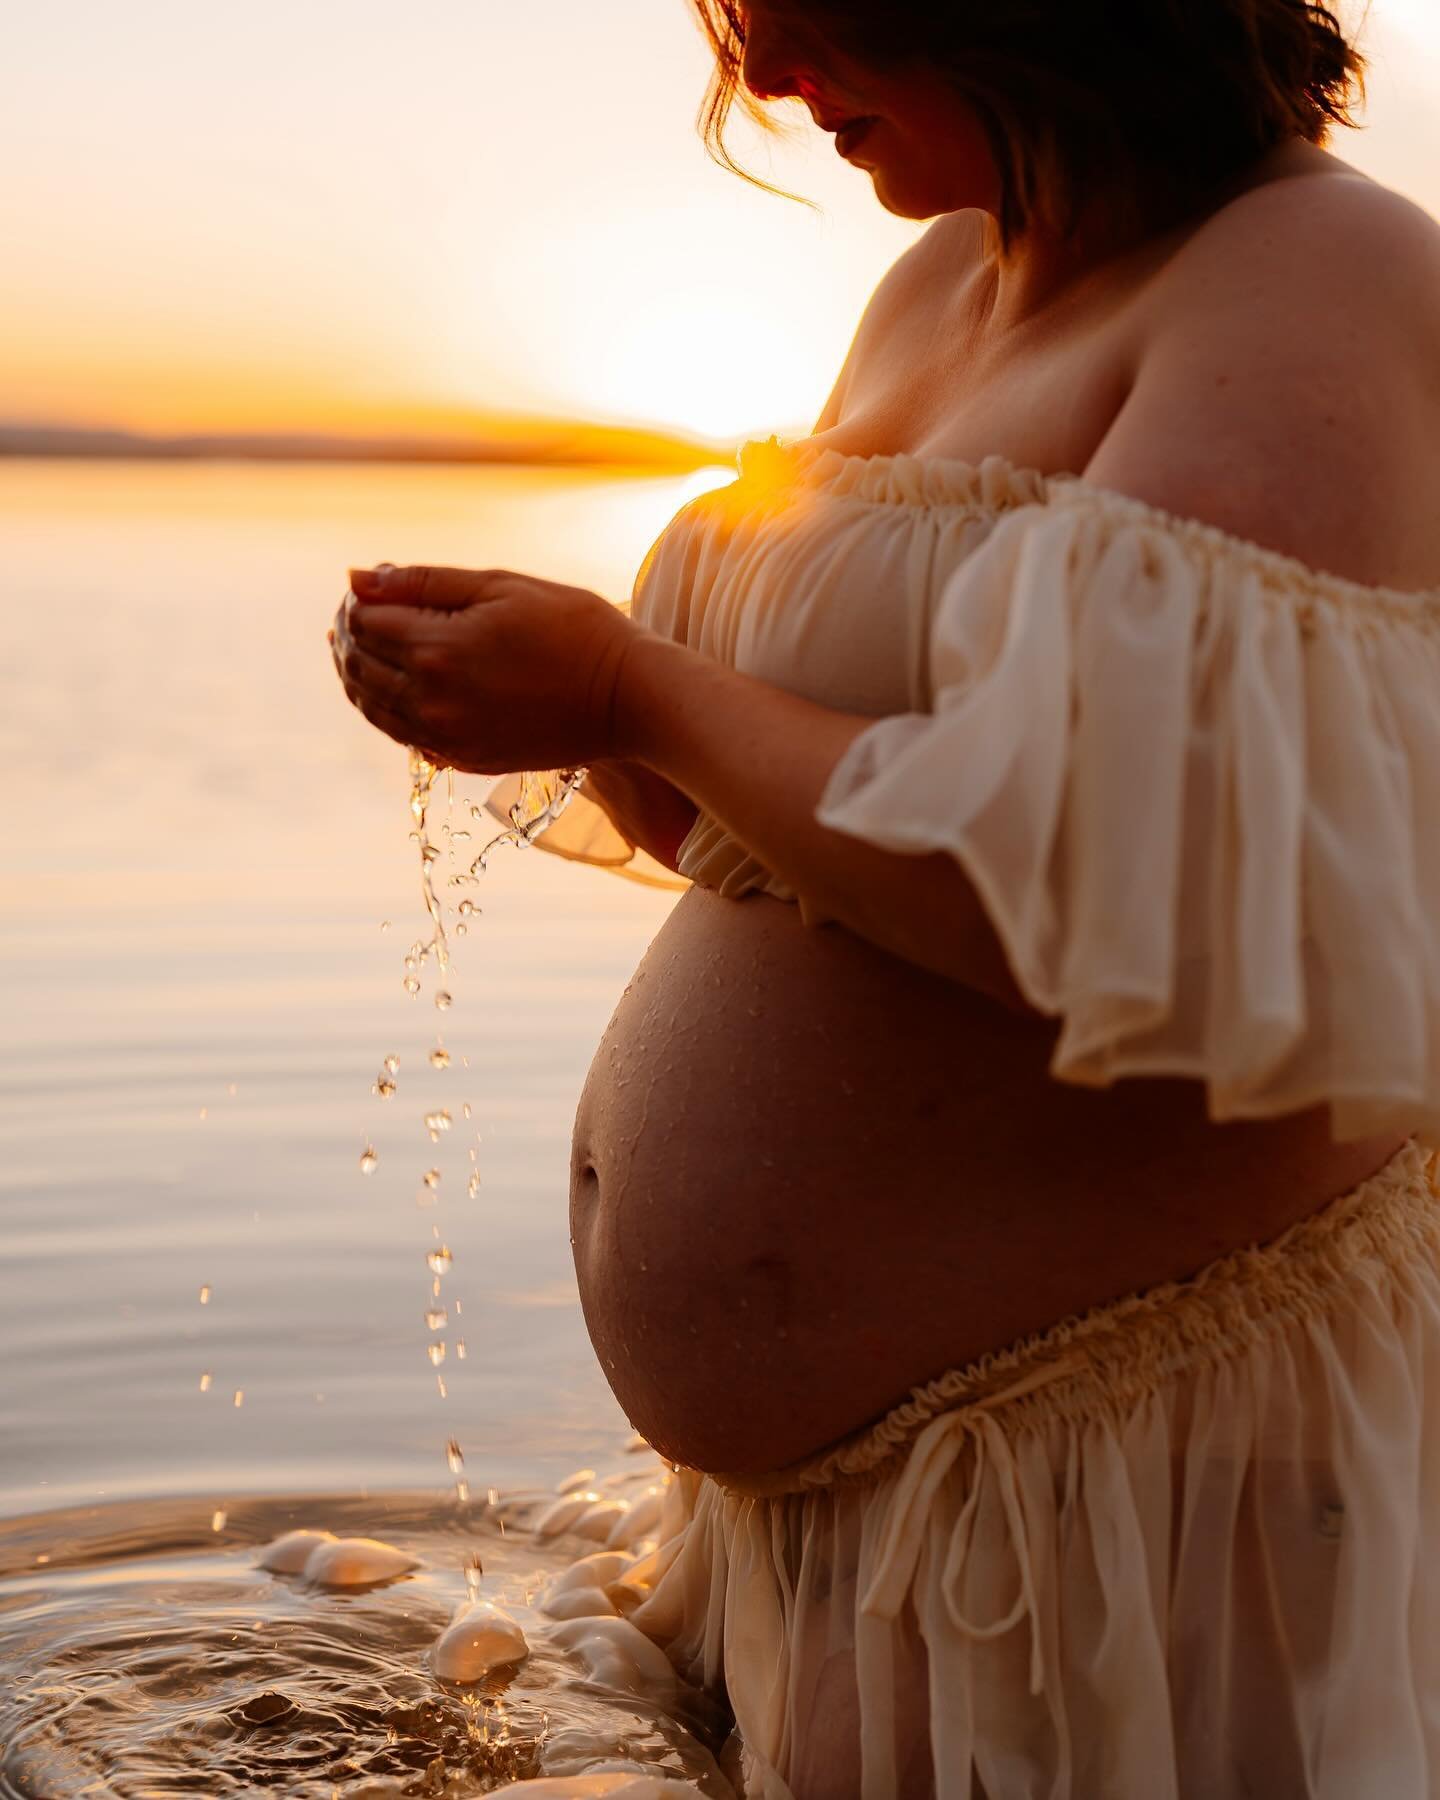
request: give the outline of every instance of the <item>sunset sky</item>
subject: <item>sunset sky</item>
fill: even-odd
[[[750,188],[710,164],[693,126],[710,59],[684,0],[544,0],[525,6],[497,0],[259,0],[197,7],[192,0],[82,0],[74,6],[13,8],[3,33],[8,89],[0,129],[0,235],[7,257],[0,297],[0,419],[169,429],[443,427],[480,408],[648,422],[721,437],[809,425],[830,387],[866,298],[886,266],[923,228],[882,211],[863,172],[843,164],[797,106],[794,144],[757,147],[737,121],[733,141],[749,167],[820,204],[822,215]],[[1440,7],[1435,0],[1375,0],[1361,41],[1374,60],[1367,131],[1337,136],[1335,152],[1440,214]]]

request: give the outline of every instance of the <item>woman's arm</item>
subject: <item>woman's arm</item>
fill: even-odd
[[[401,743],[417,745],[435,762],[478,773],[585,766],[601,770],[595,797],[613,802],[623,830],[633,817],[638,841],[670,866],[698,805],[715,817],[763,863],[833,918],[884,949],[981,992],[1019,1012],[1038,1016],[1016,989],[987,915],[959,865],[948,854],[900,855],[821,827],[813,815],[831,771],[848,744],[874,720],[821,707],[639,628],[596,594],[514,572],[384,566],[350,575],[356,599],[341,606],[332,635],[333,654],[348,696],[370,721]]]
[[[819,825],[814,815],[831,772],[851,741],[875,721],[824,708],[638,628],[617,674],[613,717],[616,742],[631,756],[690,796],[763,864],[831,917],[887,951],[977,990],[1015,1011],[1041,1018],[1018,991],[988,916],[962,868],[948,854],[908,855],[881,849]]]

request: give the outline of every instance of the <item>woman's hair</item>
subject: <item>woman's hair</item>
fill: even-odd
[[[1001,177],[1000,234],[1005,251],[1038,214],[1064,230],[1074,227],[1086,195],[1108,191],[1116,215],[1141,227],[1181,219],[1268,149],[1293,136],[1323,145],[1333,124],[1354,125],[1349,109],[1364,93],[1365,62],[1331,11],[1316,0],[792,0],[791,9],[845,54],[880,71],[917,61],[947,75],[986,131]],[[717,68],[699,117],[702,134],[715,161],[767,191],[780,192],[737,166],[723,141],[726,123],[735,101],[764,130],[775,131],[775,121],[742,84],[741,63],[745,37],[743,0],[691,0],[715,52]]]

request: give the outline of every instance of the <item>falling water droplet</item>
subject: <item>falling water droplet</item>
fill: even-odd
[[[443,1400],[448,1397],[448,1390],[443,1377],[437,1373],[437,1390],[440,1398]]]
[[[447,1347],[444,1341],[430,1342],[426,1347],[426,1353],[432,1365],[437,1367],[445,1360]]]
[[[451,1130],[453,1121],[449,1112],[443,1109],[425,1115],[424,1123],[427,1129],[434,1134]]]
[[[212,1376],[211,1372],[207,1371],[202,1373],[199,1379],[199,1390],[203,1393],[210,1391],[212,1384]]]
[[[438,1046],[429,1053],[430,1065],[438,1070],[443,1070],[449,1066],[451,1059],[449,1051],[442,1046]]]
[[[463,1103],[462,1108],[462,1115],[465,1120],[470,1120],[472,1116],[472,1107],[469,1101]]]
[[[199,1290],[199,1303],[203,1306],[209,1304],[213,1290],[209,1284],[203,1284]]]
[[[441,1244],[427,1253],[426,1260],[428,1266],[434,1275],[440,1276],[448,1272],[453,1263],[453,1256],[448,1246]]]
[[[404,980],[403,984],[406,992],[413,996],[417,995],[420,990],[420,983],[417,977],[413,975],[407,975]]]
[[[383,1059],[383,1065],[386,1072],[392,1076],[398,1073],[400,1066],[400,1057],[392,1052]]]
[[[437,991],[434,997],[434,1003],[437,1009],[443,1011],[448,1010],[452,1004],[452,997],[447,990],[442,989]]]
[[[455,1484],[457,1502],[462,1505],[468,1503],[470,1496],[469,1484],[461,1477]]]
[[[392,923],[389,919],[381,920],[380,929],[382,933],[388,932],[392,927]]]
[[[470,1176],[467,1186],[467,1196],[473,1200],[478,1196],[481,1185],[481,1178],[478,1171],[474,1171]]]
[[[459,1338],[455,1345],[457,1360],[465,1360],[467,1356],[467,1352],[465,1340]]]
[[[222,1509],[217,1509],[212,1513],[211,1526],[212,1532],[217,1534],[223,1530],[227,1521],[227,1512]]]
[[[440,1330],[447,1322],[447,1310],[443,1307],[430,1307],[425,1313],[425,1323],[431,1331]]]
[[[436,1167],[432,1167],[424,1173],[423,1180],[426,1187],[433,1190],[439,1187],[441,1179],[441,1171]]]
[[[452,1474],[458,1474],[464,1466],[464,1457],[462,1449],[455,1438],[451,1437],[447,1442],[446,1449],[446,1454],[448,1466]]]
[[[237,1410],[244,1405],[244,1389],[235,1389],[233,1397],[233,1405]]]
[[[359,1165],[361,1172],[367,1175],[373,1171],[377,1164],[378,1158],[373,1146],[367,1145],[362,1151],[359,1160]]]
[[[208,1116],[208,1107],[201,1107],[199,1110],[199,1119],[202,1121],[206,1120]]]
[[[396,1093],[396,1083],[386,1075],[381,1074],[372,1087],[372,1093],[383,1099],[388,1099]]]

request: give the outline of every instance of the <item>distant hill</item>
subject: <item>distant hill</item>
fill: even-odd
[[[574,421],[517,420],[472,433],[352,436],[315,434],[197,434],[158,436],[104,428],[80,428],[0,422],[0,456],[141,459],[230,459],[263,461],[390,462],[440,464],[512,464],[621,468],[672,473],[733,464],[737,447],[639,428]]]

